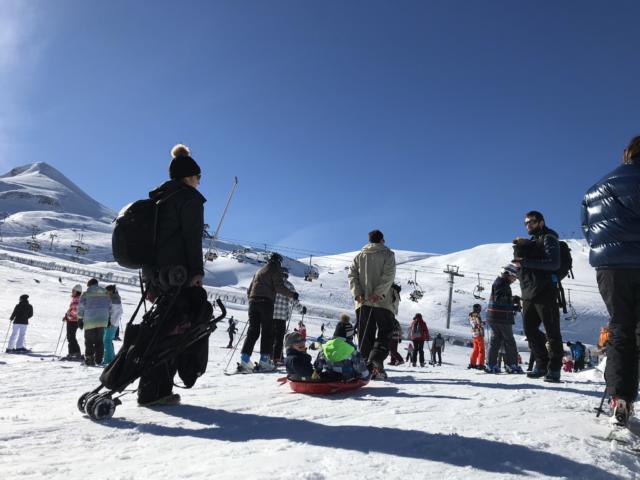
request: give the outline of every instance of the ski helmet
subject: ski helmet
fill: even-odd
[[[76,284],[72,289],[72,292],[75,292],[82,293],[82,286],[80,284]]]
[[[473,312],[477,313],[481,312],[482,308],[481,305],[476,303],[476,304],[473,305]]]

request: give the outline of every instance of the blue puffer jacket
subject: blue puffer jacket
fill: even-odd
[[[640,165],[622,165],[611,172],[588,190],[583,200],[581,220],[584,235],[591,248],[590,255],[590,264],[597,269],[613,269],[640,268]]]

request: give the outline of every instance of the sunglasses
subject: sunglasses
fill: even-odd
[[[539,221],[534,219],[532,220],[525,220],[524,224],[526,225],[535,224],[539,223]]]
[[[201,174],[197,174],[196,176],[198,180],[200,180],[202,176]]]

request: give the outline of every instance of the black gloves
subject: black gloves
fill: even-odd
[[[81,329],[82,331],[84,324],[83,319],[78,319],[78,325],[79,329]]]
[[[306,314],[307,313],[307,309],[306,306],[303,306],[301,312],[302,314]]]
[[[293,298],[296,302],[299,298],[299,296],[298,292],[294,292],[293,294]]]

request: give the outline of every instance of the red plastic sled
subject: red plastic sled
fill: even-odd
[[[359,379],[346,382],[337,381],[335,382],[325,382],[301,381],[291,380],[286,377],[278,378],[278,382],[282,384],[288,383],[292,391],[298,393],[323,395],[339,393],[356,390],[368,384],[370,379]]]

